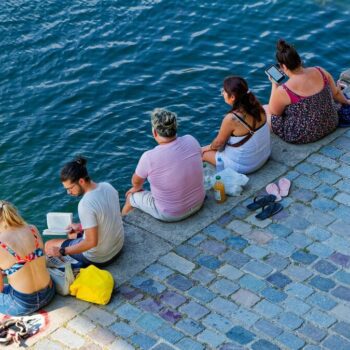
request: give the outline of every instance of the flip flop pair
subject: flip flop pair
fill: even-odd
[[[282,198],[288,196],[291,185],[291,181],[286,178],[282,178],[278,181],[278,185],[274,183],[271,183],[266,186],[266,191],[268,194],[276,196],[276,202],[280,201]]]
[[[260,220],[264,220],[276,214],[281,211],[283,207],[280,203],[276,203],[277,198],[274,194],[271,194],[263,196],[258,196],[254,198],[253,203],[247,204],[247,208],[251,210],[256,210],[262,208],[261,212],[255,216],[256,218]]]

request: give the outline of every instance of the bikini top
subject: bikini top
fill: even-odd
[[[15,251],[4,243],[0,241],[0,247],[1,247],[10,253],[16,259],[16,263],[15,263],[9,268],[2,271],[6,275],[11,275],[21,269],[26,263],[34,260],[44,255],[43,249],[39,247],[39,240],[35,230],[32,226],[30,229],[35,239],[35,250],[29,254],[24,257],[20,257]]]

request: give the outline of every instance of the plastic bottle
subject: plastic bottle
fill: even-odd
[[[224,162],[221,157],[218,157],[216,165],[216,171],[217,173],[223,170],[224,170]]]
[[[204,187],[206,191],[211,189],[212,185],[211,184],[211,175],[212,177],[211,171],[207,165],[207,163],[203,163],[203,175]]]
[[[222,203],[226,201],[227,197],[226,198],[225,188],[220,176],[216,176],[216,181],[213,187],[214,189],[214,193],[215,199],[217,203]]]

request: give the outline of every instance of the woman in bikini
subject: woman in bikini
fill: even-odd
[[[252,92],[248,88],[247,82],[243,78],[236,76],[232,76],[225,79],[223,85],[222,94],[226,103],[233,106],[223,120],[218,134],[210,145],[202,147],[202,160],[215,165],[220,157],[224,163],[225,168],[229,167],[238,172],[245,174],[253,172],[262,167],[269,157],[271,152],[270,133],[264,109]]]
[[[46,261],[43,250],[43,244],[38,231],[34,226],[28,225],[18,213],[14,206],[8,202],[0,200],[0,313],[15,316],[27,315],[36,311],[50,302],[55,294],[55,288],[51,280],[50,275],[46,267]],[[4,285],[4,276],[7,276],[8,284]]]
[[[288,80],[285,84],[279,85],[271,80],[272,86],[271,94],[268,106],[264,106],[266,110],[269,123],[273,132],[287,142],[298,144],[303,144],[317,141],[335,130],[338,124],[338,117],[336,108],[333,100],[337,101],[343,104],[350,104],[350,100],[346,99],[340,90],[336,85],[331,75],[325,69],[318,67],[303,67],[300,57],[295,48],[287,43],[283,40],[279,40],[277,44],[276,59],[284,73],[288,76]]]

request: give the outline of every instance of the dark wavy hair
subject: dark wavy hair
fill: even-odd
[[[82,177],[85,181],[90,182],[91,180],[88,174],[87,167],[86,169],[87,161],[84,157],[80,156],[76,156],[76,158],[72,161],[65,164],[61,171],[60,176],[61,182],[63,182],[69,180],[73,183],[77,183]]]
[[[277,60],[279,64],[284,64],[288,69],[292,71],[302,65],[302,62],[300,57],[298,53],[294,47],[282,39],[281,39],[277,41],[276,50],[276,60]]]
[[[257,122],[261,121],[261,114],[265,115],[265,111],[263,107],[253,93],[249,91],[248,86],[246,80],[238,76],[232,76],[225,78],[223,85],[224,90],[228,95],[230,97],[235,96],[235,101],[230,112],[237,110],[242,109],[247,113],[253,117]]]

